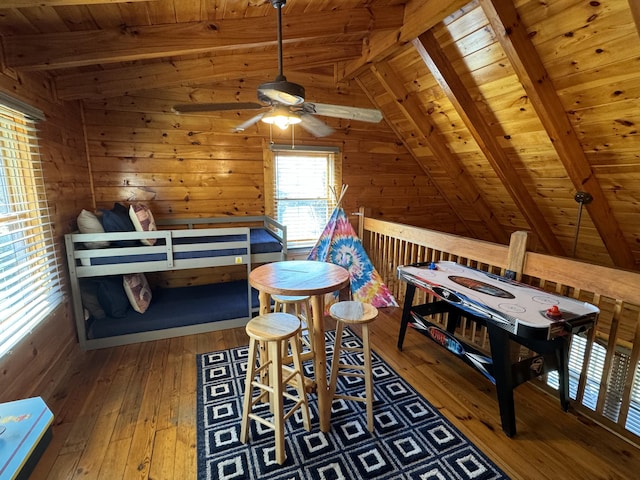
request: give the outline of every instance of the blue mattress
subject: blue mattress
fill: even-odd
[[[172,328],[247,317],[248,313],[247,298],[247,281],[241,280],[232,282],[175,288],[163,288],[154,290],[151,302],[146,312],[141,314],[130,308],[125,316],[121,318],[106,317],[101,319],[89,319],[87,333],[89,339],[100,338]],[[252,307],[258,307],[259,303],[257,291],[252,289]]]
[[[250,235],[251,253],[253,254],[282,252],[283,247],[279,240],[274,235],[270,230],[263,228],[250,228]]]
[[[250,246],[252,254],[271,253],[282,252],[282,246],[280,242],[268,229],[262,228],[250,228]],[[149,254],[121,255],[106,257],[95,257],[90,259],[92,265],[108,265],[124,263],[159,261],[166,260],[167,255],[163,253]],[[174,252],[173,260],[230,256],[247,255],[246,248],[237,248],[235,249],[228,249],[182,252]],[[180,237],[173,240],[173,245],[186,245],[202,243],[217,243],[237,241],[240,242],[245,241],[245,235],[237,235],[210,236],[196,237]]]

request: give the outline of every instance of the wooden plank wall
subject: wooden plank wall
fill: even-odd
[[[255,101],[256,87],[262,79],[249,82],[229,82],[212,88],[196,87],[151,90],[140,94],[97,101],[83,101],[87,140],[97,208],[111,208],[114,202],[145,201],[156,218],[239,216],[265,214],[265,195],[263,155],[270,141],[281,144],[332,146],[340,149],[342,157],[343,183],[350,185],[343,206],[348,213],[355,212],[357,205],[366,204],[376,216],[398,220],[409,218],[413,222],[454,232],[459,228],[453,213],[385,123],[371,124],[320,117],[337,130],[334,134],[317,140],[297,126],[292,139],[290,129],[285,132],[276,129],[270,134],[269,128],[261,122],[241,133],[232,132],[234,127],[255,115],[255,111],[178,115],[171,111],[171,105],[195,100],[203,102]],[[244,268],[226,267],[206,271],[194,270],[149,275],[149,279],[153,285],[174,286],[227,281],[245,276]],[[334,77],[319,75],[303,78],[308,98],[321,102],[337,103],[328,86]],[[350,106],[372,107],[359,86],[340,85],[339,100]]]
[[[53,101],[47,80],[37,76],[19,76],[10,71],[0,72],[0,90],[40,109],[45,112],[46,120],[39,123],[41,153],[49,203],[54,223],[54,233],[62,274],[66,277],[67,273],[64,261],[63,235],[75,229],[75,219],[81,208],[92,203],[80,107],[77,103],[63,103]],[[15,349],[0,359],[0,401],[8,401],[35,395],[42,395],[46,387],[42,383],[49,372],[57,370],[58,362],[78,351],[68,296],[65,302],[24,341],[17,345]]]
[[[252,215],[264,213],[263,147],[270,137],[268,126],[260,123],[241,133],[232,133],[234,126],[253,116],[254,112],[229,112],[179,116],[170,111],[172,104],[191,101],[254,101],[259,80],[222,84],[213,89],[191,87],[150,91],[146,94],[84,103],[91,163],[94,174],[96,199],[99,207],[110,207],[114,201],[124,201],[131,198],[148,198],[158,216],[199,216]],[[443,230],[456,229],[455,220],[438,194],[385,123],[371,124],[320,117],[339,131],[328,137],[317,139],[296,126],[296,145],[323,145],[338,146],[343,154],[344,183],[350,184],[344,206],[354,210],[359,203],[370,206],[374,213],[385,218],[397,219],[410,217],[412,222],[422,225],[434,224],[436,210],[451,218],[443,223]],[[326,85],[310,89],[309,84],[320,82],[299,79],[307,88],[307,97],[317,101],[357,106],[372,107],[358,86],[341,87],[336,98]],[[274,130],[272,139],[277,143],[291,144],[290,130],[284,133]]]
[[[262,78],[238,83],[228,82],[215,88],[193,87],[154,90],[132,96],[112,98],[102,101],[84,101],[90,161],[94,182],[96,203],[99,208],[111,208],[114,201],[145,200],[158,218],[166,217],[259,215],[265,213],[264,196],[263,152],[271,138],[268,127],[260,122],[241,133],[233,133],[233,127],[253,116],[254,112],[231,112],[190,115],[177,115],[171,111],[171,105],[191,101],[255,101],[255,90]],[[295,145],[337,146],[343,155],[343,183],[350,185],[343,205],[350,214],[363,204],[370,208],[372,215],[464,235],[453,211],[384,121],[378,125],[319,117],[336,129],[335,133],[320,140],[313,137],[297,126],[295,132]],[[331,89],[332,76],[318,75],[297,79],[307,87],[307,97],[316,101],[366,107],[372,106],[358,85],[344,85]],[[290,130],[285,133],[274,130],[272,139],[276,143],[292,144]]]

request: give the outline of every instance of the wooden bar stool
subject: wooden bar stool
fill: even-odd
[[[300,320],[301,324],[301,337],[302,346],[301,357],[303,361],[309,360],[313,360],[314,356],[313,341],[313,323],[311,313],[310,296],[294,296],[278,295],[274,294],[271,297],[274,302],[274,312],[294,313]],[[285,353],[285,363],[291,363],[291,357]]]
[[[301,327],[300,321],[296,316],[285,313],[269,313],[252,318],[246,325],[246,331],[250,338],[241,427],[240,442],[247,443],[249,435],[249,421],[252,419],[274,430],[275,434],[275,451],[277,463],[282,464],[286,458],[284,439],[284,422],[294,413],[297,408],[301,408],[304,427],[309,432],[311,428],[307,398],[304,389],[304,379],[298,338]],[[254,406],[265,399],[269,398],[273,421],[266,419],[252,412]],[[289,342],[292,353],[293,368],[283,365],[281,352],[286,347]],[[295,403],[288,412],[284,413],[284,397]],[[297,397],[287,390],[287,385],[294,387],[297,392]],[[259,342],[266,354],[259,358]],[[257,388],[261,391],[254,399],[253,388]],[[257,361],[260,365],[256,366]]]
[[[372,366],[368,324],[377,318],[378,311],[373,305],[356,301],[341,301],[330,306],[330,316],[336,320],[336,332],[334,349],[332,361],[329,387],[331,400],[342,399],[362,402],[366,403],[367,419],[367,427],[370,432],[374,432],[373,409],[373,389]],[[363,378],[365,383],[365,397],[336,394],[336,389],[339,376]],[[360,325],[362,329],[362,348],[342,346],[342,335],[345,324]],[[340,363],[340,356],[342,351],[363,353],[364,365]]]

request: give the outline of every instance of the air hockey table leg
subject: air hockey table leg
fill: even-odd
[[[487,328],[489,336],[494,375],[502,428],[505,434],[509,437],[513,437],[516,433],[515,408],[513,395],[514,383],[511,370],[510,349],[510,339],[507,331],[488,323]]]
[[[555,353],[557,365],[559,382],[559,393],[561,408],[566,412],[569,407],[569,377],[568,368],[569,346],[569,337],[559,337],[553,340],[555,344]]]
[[[399,333],[397,345],[398,350],[402,351],[402,347],[408,324],[410,320],[411,316],[411,309],[415,293],[416,286],[408,282],[405,297],[402,318]]]

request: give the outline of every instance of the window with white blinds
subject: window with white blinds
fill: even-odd
[[[61,279],[53,241],[52,229],[39,153],[35,118],[39,116],[37,110],[29,109],[29,115],[8,106],[4,98],[0,97],[0,356],[6,353],[52,311],[62,300]]]
[[[618,347],[611,360],[609,379],[607,384],[602,409],[602,415],[614,422],[618,422],[626,386],[625,379],[630,376],[634,379],[630,390],[629,407],[624,428],[636,435],[640,435],[640,363],[632,364],[630,352]],[[595,411],[597,408],[604,375],[607,353],[606,346],[596,341],[592,346],[588,364],[585,371],[585,381],[583,397],[581,403],[586,407]],[[583,335],[573,335],[571,343],[568,366],[569,374],[569,397],[576,400],[578,385],[586,354],[587,340]],[[548,385],[556,389],[560,388],[558,372],[554,371],[548,375]],[[633,373],[628,372],[631,368],[635,369]]]
[[[631,392],[630,405],[625,426],[626,429],[639,435],[640,435],[640,362],[635,363],[637,364],[631,366],[634,368],[634,378]]]
[[[307,150],[303,146],[294,149],[272,147],[273,155],[273,205],[275,218],[287,227],[288,248],[300,248],[313,246],[322,232],[335,206],[336,200],[332,191],[341,183],[341,172],[337,149],[316,148]]]

